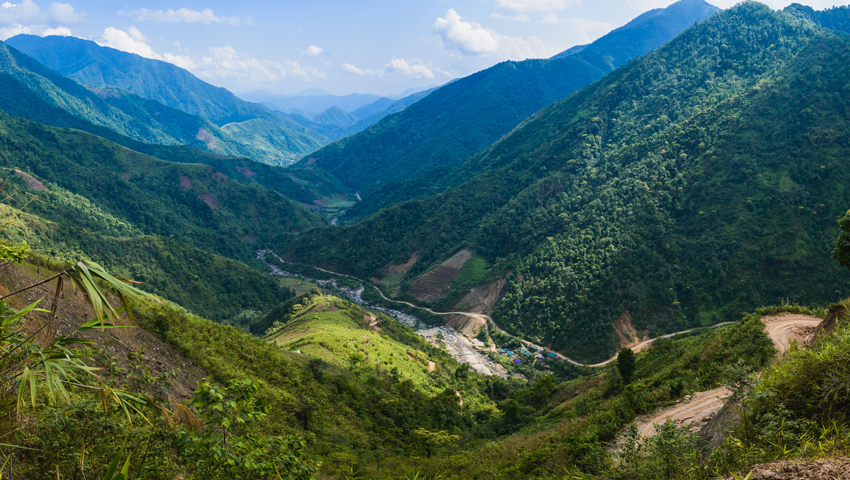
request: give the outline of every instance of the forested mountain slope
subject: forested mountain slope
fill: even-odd
[[[0,110],[12,115],[49,126],[82,130],[141,153],[171,162],[207,164],[229,177],[248,183],[255,183],[276,191],[298,202],[309,204],[346,189],[328,174],[318,169],[291,169],[259,163],[245,157],[229,157],[186,146],[149,144],[135,140],[109,129],[73,115],[45,101],[34,92],[7,74],[0,74]]]
[[[718,10],[701,0],[682,0],[644,21],[610,33],[575,55],[557,59],[505,62],[442,87],[398,114],[387,117],[362,132],[329,145],[302,160],[298,165],[314,165],[326,169],[352,190],[367,193],[389,181],[413,176],[439,166],[456,163],[479,151],[509,131],[532,113],[598,79],[629,60],[664,44],[688,25],[707,17]]]
[[[206,119],[219,126],[251,120],[262,120],[266,130],[272,129],[272,135],[262,131],[255,132],[258,138],[270,138],[279,137],[277,149],[261,149],[258,153],[263,156],[257,159],[269,163],[282,163],[273,161],[282,159],[287,163],[319,148],[328,141],[324,136],[300,125],[281,113],[275,112],[262,105],[242,100],[226,89],[214,86],[199,79],[189,71],[167,62],[142,57],[138,55],[98,45],[92,41],[73,37],[57,36],[40,37],[33,35],[22,34],[7,39],[7,44],[34,58],[46,66],[84,85],[99,86],[110,86],[125,90],[147,99],[158,101],[165,105]]]
[[[46,102],[71,114],[139,141],[156,144],[185,145],[227,155],[244,156],[279,164],[288,163],[295,154],[290,153],[270,152],[261,145],[255,146],[253,138],[246,142],[237,140],[206,119],[167,106],[157,101],[145,99],[127,91],[107,86],[85,87],[44,66],[30,57],[3,43],[0,46],[0,73],[7,74],[25,86]],[[313,150],[317,143],[307,150]],[[273,131],[280,133],[276,126]],[[269,123],[262,120],[255,121]]]
[[[275,191],[228,178],[207,165],[166,162],[125,148],[93,135],[76,130],[55,128],[0,114],[0,162],[2,177],[11,179],[4,190],[8,205],[25,208],[26,213],[33,216],[33,222],[22,224],[14,235],[49,253],[71,259],[84,254],[150,284],[154,291],[216,319],[232,315],[256,302],[269,308],[283,299],[284,289],[258,272],[208,252],[243,261],[253,261],[256,249],[273,246],[281,232],[295,233],[326,222]],[[217,298],[224,303],[214,306],[203,299]],[[206,293],[199,297],[190,296],[192,291]],[[223,299],[231,294],[241,298]]]
[[[850,169],[844,160],[850,153],[846,79],[850,73],[850,40],[792,16],[755,3],[743,3],[689,29],[661,49],[627,65],[588,88],[535,114],[518,128],[461,166],[464,171],[484,173],[439,195],[394,206],[351,226],[314,232],[287,244],[288,258],[368,277],[383,277],[389,264],[402,265],[416,251],[418,260],[406,273],[402,294],[412,281],[465,245],[486,261],[491,271],[508,274],[508,284],[493,314],[500,326],[557,347],[577,359],[603,359],[613,351],[612,322],[622,314],[629,315],[640,332],[654,332],[736,318],[741,311],[785,298],[827,302],[847,294],[849,278],[827,256],[837,232],[835,221],[850,205]]]

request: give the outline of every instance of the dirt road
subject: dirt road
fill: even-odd
[[[724,400],[730,396],[732,392],[725,387],[720,387],[712,390],[694,393],[692,397],[682,402],[645,417],[637,419],[638,430],[643,437],[652,437],[655,433],[655,425],[661,424],[669,420],[674,420],[694,429],[699,429],[719,411],[724,406]],[[761,319],[764,324],[766,332],[781,356],[788,350],[792,342],[804,344],[817,326],[823,319],[807,315],[783,313],[773,316],[766,316]]]

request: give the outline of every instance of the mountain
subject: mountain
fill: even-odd
[[[824,28],[844,34],[850,34],[850,7],[846,6],[835,7],[819,11],[815,10],[811,7],[798,4],[792,4],[783,11],[810,21]]]
[[[358,121],[358,118],[352,115],[347,113],[338,107],[331,107],[320,114],[312,118],[312,121],[320,124],[337,126],[342,127],[348,126]]]
[[[385,97],[381,97],[375,101],[350,112],[352,116],[362,119],[384,111],[392,105],[395,101],[395,100]]]
[[[284,138],[281,149],[252,150],[250,141],[241,152],[254,154],[260,162],[275,164],[285,164],[324,145],[328,140],[320,134],[305,128],[287,117],[263,106],[242,100],[227,90],[202,81],[186,70],[169,63],[98,45],[94,42],[73,37],[57,36],[42,37],[23,34],[7,39],[6,43],[50,68],[79,83],[93,87],[110,86],[206,119],[220,127],[233,123],[243,123],[242,130],[247,125],[258,125],[258,131],[249,134],[268,142],[276,137]],[[123,95],[110,88],[109,95]],[[244,122],[258,119],[263,121],[244,124]]]
[[[744,310],[783,299],[829,302],[846,293],[850,277],[827,256],[837,232],[834,221],[850,206],[850,195],[842,188],[850,179],[845,157],[850,153],[847,131],[850,112],[838,94],[850,72],[850,40],[785,13],[747,2],[691,27],[659,50],[626,65],[604,79],[543,110],[460,167],[459,177],[470,179],[437,195],[392,206],[351,226],[320,230],[288,242],[280,253],[286,258],[381,281],[385,288],[413,301],[433,301],[435,306],[449,309],[462,299],[472,277],[480,283],[503,277],[507,283],[492,313],[498,326],[562,350],[572,357],[593,360],[608,357],[616,346],[612,324],[617,318],[631,320],[639,332],[661,332],[730,320]],[[461,248],[469,264],[449,265]]]
[[[258,163],[250,159],[224,156],[185,146],[149,144],[135,140],[109,129],[74,116],[58,107],[49,104],[31,90],[7,74],[0,74],[0,110],[11,115],[49,126],[74,129],[90,133],[132,150],[170,162],[203,164],[208,165],[227,176],[248,183],[254,183],[276,191],[300,203],[327,211],[326,205],[330,203],[349,205],[354,202],[345,195],[338,194],[346,189],[330,175],[317,169],[290,169]],[[272,137],[278,142],[286,139],[279,137]],[[239,136],[240,132],[234,132],[234,136]]]
[[[396,115],[389,116],[362,132],[329,145],[303,159],[298,165],[315,165],[328,171],[351,189],[366,194],[392,180],[412,177],[439,166],[457,163],[484,148],[515,127],[524,119],[541,108],[560,99],[600,78],[631,59],[657,48],[672,38],[686,27],[715,13],[718,9],[701,0],[682,0],[636,24],[613,31],[579,52],[564,58],[502,63],[444,86]]]
[[[328,94],[320,90],[313,94],[303,95],[299,94],[294,96],[269,94],[258,92],[245,93],[241,96],[246,100],[261,103],[274,110],[285,113],[292,113],[313,117],[330,108],[337,107],[347,112],[351,112],[359,108],[374,102],[382,97],[372,94],[352,94],[340,96]]]
[[[256,250],[273,246],[281,232],[299,232],[326,222],[321,218],[275,191],[229,178],[207,165],[167,162],[125,148],[96,136],[78,130],[50,127],[0,113],[0,165],[8,182],[4,190],[8,205],[19,208],[37,196],[25,209],[31,220],[10,226],[6,236],[27,240],[32,247],[78,259],[81,251],[106,265],[145,282],[153,291],[216,319],[230,318],[252,304],[270,305],[285,299],[286,290],[257,271],[239,262],[255,263]],[[216,299],[223,302],[216,307],[200,299]],[[234,284],[225,287],[221,282],[225,276]]]

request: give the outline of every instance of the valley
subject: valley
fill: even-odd
[[[669,0],[651,8],[642,3],[510,1],[268,3],[156,6],[146,1],[125,9],[74,0],[67,4],[28,0],[0,5],[0,442],[0,478],[43,480],[515,480],[678,480],[843,478],[850,453],[850,57],[850,6],[737,4]]]

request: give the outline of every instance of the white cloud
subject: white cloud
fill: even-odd
[[[170,53],[164,53],[162,56],[162,60],[175,65],[181,68],[188,70],[194,70],[197,68],[197,64],[187,55],[178,55]]]
[[[354,65],[347,63],[343,63],[342,68],[347,72],[355,74],[361,76],[382,76],[385,72],[382,70],[366,69],[362,69]]]
[[[452,9],[448,9],[445,18],[439,17],[433,25],[433,29],[445,44],[466,54],[475,54],[494,53],[498,50],[499,44],[494,31],[481,27],[479,23],[462,21],[460,16]]]
[[[445,76],[445,72],[432,65],[428,65],[420,60],[416,60],[409,62],[403,59],[399,59],[393,58],[385,67],[388,72],[395,72],[413,78],[422,78],[431,79],[436,78],[437,74]]]
[[[11,37],[21,34],[31,34],[33,30],[31,26],[27,26],[19,24],[16,24],[4,27],[0,27],[0,40],[5,40]]]
[[[223,17],[215,15],[212,9],[194,10],[186,8],[161,10],[153,10],[142,8],[138,10],[126,12],[138,21],[148,21],[158,23],[197,23],[212,24],[216,23],[234,25],[255,23],[251,17],[242,18],[234,16],[230,17]]]
[[[41,32],[40,36],[72,36],[72,32],[68,27],[60,26],[61,27],[49,28],[51,27],[46,28]]]
[[[137,28],[131,26],[127,31],[122,30],[112,27],[107,27],[101,39],[96,42],[100,45],[131,53],[134,53],[147,58],[161,60],[163,57],[155,52],[151,46],[146,43],[146,39]]]
[[[68,25],[81,24],[86,22],[87,16],[83,13],[77,13],[72,5],[65,3],[59,3],[55,2],[50,4],[47,10],[51,18],[55,21],[61,24]]]
[[[531,19],[529,16],[523,14],[511,15],[504,15],[497,12],[492,12],[490,17],[497,20],[504,20],[515,21],[523,23],[529,23]]]
[[[23,0],[22,2],[15,4],[7,2],[0,4],[0,24],[6,25],[21,24],[27,22],[38,21],[42,20],[42,15],[39,6],[31,0]]]
[[[317,57],[323,54],[324,50],[321,48],[317,46],[313,45],[310,45],[305,52],[308,56],[315,57]]]
[[[363,69],[348,63],[343,63],[342,67],[344,71],[360,76],[374,76],[379,77],[391,74],[396,74],[419,79],[433,79],[439,77],[443,77],[450,78],[452,74],[430,63],[426,63],[419,59],[408,61],[404,59],[394,58],[380,69]]]
[[[508,37],[486,28],[475,22],[464,22],[454,9],[448,9],[445,18],[439,17],[433,25],[434,31],[446,48],[470,55],[493,55],[505,59],[518,60],[547,57],[557,52],[546,47],[540,39],[530,35],[527,39],[519,37]]]
[[[195,71],[199,76],[210,78],[228,79],[251,83],[268,83],[291,77],[306,79],[316,77],[324,79],[325,75],[314,68],[302,66],[296,62],[291,60],[273,61],[257,59],[247,54],[238,52],[231,46],[209,48],[210,55],[202,57],[197,64]]]
[[[571,5],[580,3],[580,0],[496,0],[496,4],[497,8],[507,9],[519,12],[548,12],[564,10]]]

